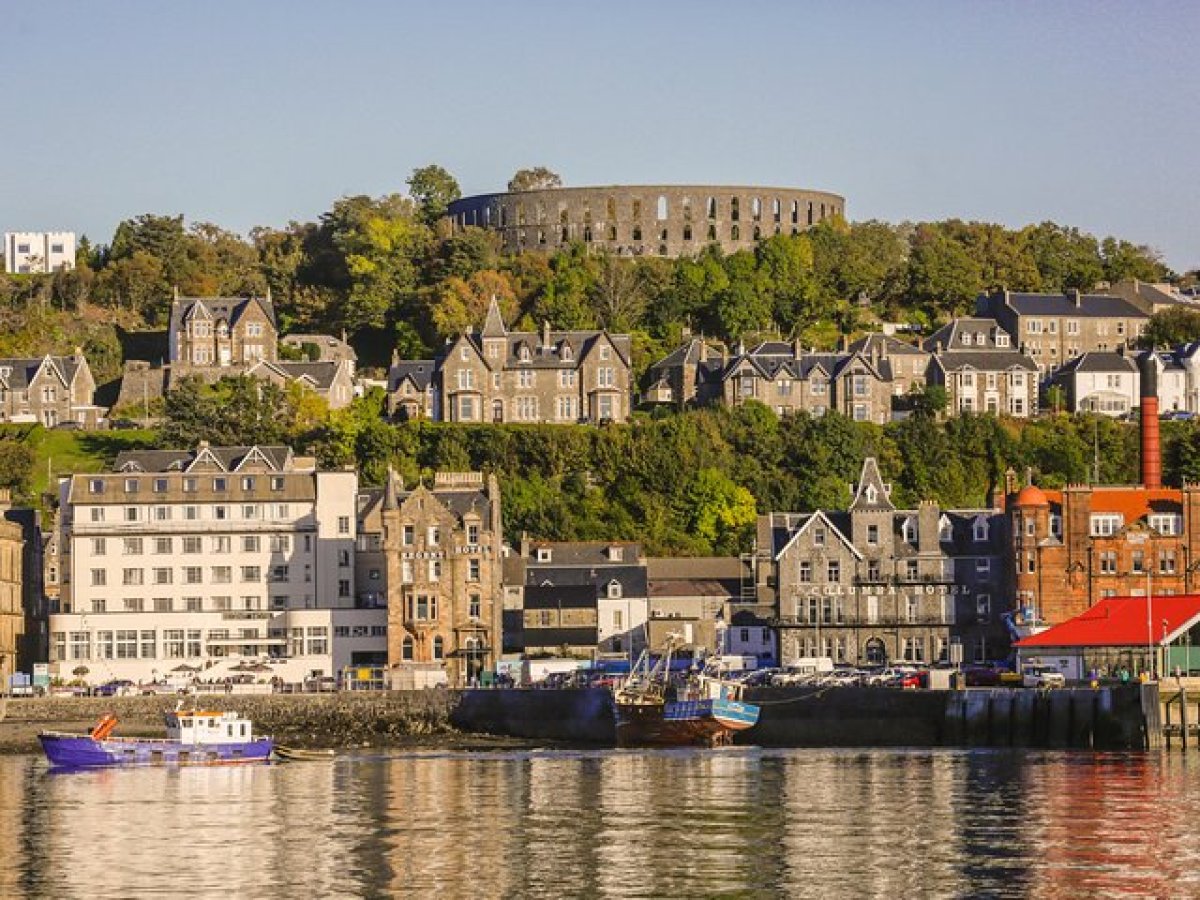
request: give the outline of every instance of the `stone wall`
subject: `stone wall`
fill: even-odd
[[[480,227],[501,233],[505,250],[553,252],[574,241],[624,256],[658,255],[671,257],[694,254],[715,242],[726,252],[753,248],[757,240],[777,234],[796,234],[833,215],[845,215],[845,199],[839,195],[815,190],[753,186],[682,185],[647,185],[564,188],[480,195],[460,199],[449,205],[448,215],[455,228]]]

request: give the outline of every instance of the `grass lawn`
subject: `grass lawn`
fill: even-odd
[[[107,467],[121,450],[154,447],[157,435],[154,430],[130,429],[126,430],[86,431],[59,429],[47,429],[39,425],[33,426],[5,426],[2,434],[17,436],[33,450],[35,455],[32,484],[33,496],[40,497],[44,491],[57,492],[58,477],[76,473],[100,471]]]

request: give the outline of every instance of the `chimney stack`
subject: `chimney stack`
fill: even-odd
[[[1154,489],[1161,487],[1161,456],[1160,452],[1156,362],[1152,351],[1145,351],[1138,360],[1140,379],[1141,470],[1143,488]]]

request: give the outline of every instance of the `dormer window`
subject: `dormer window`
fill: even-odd
[[[902,535],[904,540],[910,543],[916,543],[918,536],[916,521],[910,517],[903,522],[902,529]]]
[[[616,599],[622,597],[622,587],[619,581],[613,580],[607,584],[607,596],[611,599]]]
[[[996,347],[1008,347],[1010,344],[1007,333],[997,332],[995,338]]]
[[[550,548],[540,547],[536,551],[536,561],[543,563],[549,563],[552,559],[552,552]]]
[[[619,546],[609,546],[608,554],[610,561],[622,561],[624,557],[624,548]]]
[[[874,485],[869,485],[866,489],[865,496],[868,503],[876,503],[878,493]]]
[[[531,362],[531,353],[529,348],[527,345],[521,344],[519,351],[519,359],[523,362]]]
[[[1123,527],[1123,517],[1119,514],[1097,514],[1091,516],[1090,525],[1090,530],[1091,536],[1112,536]]]
[[[972,534],[974,542],[986,542],[989,537],[990,526],[986,518],[981,515],[974,520],[972,528]]]
[[[573,358],[573,352],[570,346],[564,343],[561,350],[561,358],[565,361],[571,361]]]
[[[939,523],[939,541],[950,541],[953,536],[953,531],[952,524],[948,518],[943,516]]]

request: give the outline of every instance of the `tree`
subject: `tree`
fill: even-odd
[[[184,215],[168,216],[145,214],[123,221],[118,224],[108,255],[111,262],[135,257],[138,253],[145,254],[157,261],[162,269],[162,277],[167,291],[173,285],[185,290],[191,287],[189,282],[194,270],[188,258],[188,242],[183,223]]]
[[[602,327],[614,332],[626,332],[638,327],[648,303],[633,260],[623,260],[609,254],[601,256],[592,291],[593,303],[597,318]]]
[[[909,289],[913,298],[927,306],[933,314],[952,316],[961,314],[968,309],[981,290],[982,284],[979,266],[964,246],[950,237],[940,228],[930,225],[920,225],[914,234],[909,262]]]
[[[1160,253],[1147,246],[1139,246],[1127,241],[1107,236],[1101,243],[1104,278],[1111,283],[1133,279],[1155,283],[1165,281],[1171,274],[1169,269],[1162,263]]]
[[[543,166],[518,170],[509,182],[508,187],[508,192],[518,192],[556,188],[561,187],[563,182],[558,174]]]
[[[24,496],[28,494],[32,481],[34,461],[34,450],[19,440],[5,439],[0,441],[0,485],[8,489],[16,496]]]
[[[1075,289],[1082,291],[1090,291],[1104,274],[1096,238],[1075,228],[1067,228],[1051,222],[1045,222],[1035,226],[1029,226],[1024,231],[1024,236],[1040,275],[1043,290],[1060,291]]]
[[[919,387],[914,384],[909,394],[910,405],[914,415],[932,419],[937,418],[948,408],[949,396],[945,387],[935,384],[926,384]]]
[[[690,529],[713,547],[715,552],[731,552],[738,546],[740,533],[755,523],[756,513],[755,500],[748,490],[738,485],[722,472],[712,468],[703,468],[697,471],[686,491],[684,502]]]
[[[414,170],[407,181],[412,198],[416,201],[422,221],[427,225],[431,226],[446,213],[448,205],[461,197],[461,190],[457,181],[449,172],[439,165],[431,164]]]

